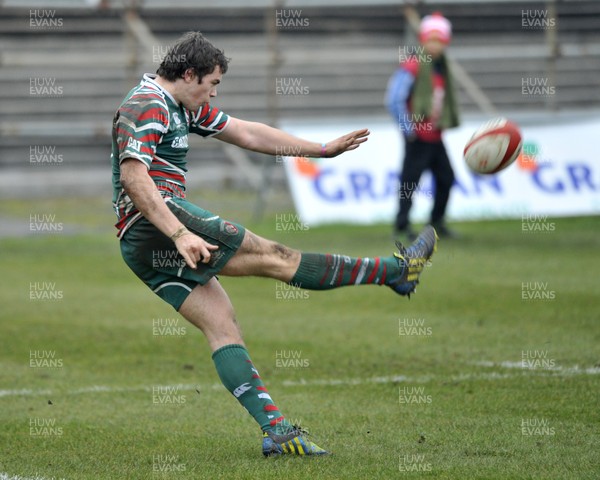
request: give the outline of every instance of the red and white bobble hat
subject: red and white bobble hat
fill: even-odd
[[[445,44],[449,44],[452,36],[452,29],[450,21],[439,12],[435,12],[424,17],[421,22],[419,32],[419,38],[421,43],[423,43],[433,36],[436,36],[439,40]]]

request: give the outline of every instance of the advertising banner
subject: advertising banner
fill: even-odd
[[[522,126],[524,144],[522,153],[513,165],[494,175],[478,175],[468,170],[462,156],[465,144],[482,122],[467,121],[459,128],[446,132],[444,138],[456,176],[456,181],[451,193],[447,214],[448,220],[461,220],[495,218],[520,218],[545,215],[550,216],[595,215],[600,214],[600,149],[596,144],[600,134],[600,118],[562,124]],[[365,124],[372,131],[369,140],[354,151],[329,159],[315,159],[295,156],[293,150],[280,152],[277,158],[284,164],[297,212],[302,222],[309,225],[339,222],[365,224],[380,222],[392,222],[398,207],[398,177],[401,167],[404,146],[397,129],[391,121]],[[411,222],[427,222],[433,201],[433,181],[428,172],[423,175],[419,187],[412,193]],[[304,138],[328,141],[364,125],[335,123],[326,125],[286,126],[289,131]]]

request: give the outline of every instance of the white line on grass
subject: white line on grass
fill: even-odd
[[[512,369],[519,369],[520,373],[501,373],[497,372],[479,373],[467,373],[446,377],[441,377],[433,375],[426,375],[418,377],[408,377],[403,375],[379,377],[341,379],[285,380],[280,384],[286,387],[338,386],[354,386],[366,384],[421,383],[427,383],[435,381],[450,382],[473,380],[497,380],[530,376],[539,376],[562,377],[577,375],[593,375],[600,374],[600,368],[596,367],[582,368],[578,366],[570,367],[554,367],[546,369],[539,368],[535,369],[522,367],[521,362],[501,362],[497,363],[486,361],[473,363],[478,366],[491,367],[502,367]],[[96,385],[66,391],[36,390],[27,389],[13,390],[0,390],[0,397],[22,396],[65,395],[73,395],[93,393],[142,392],[151,392],[155,389],[170,389],[178,391],[186,391],[221,390],[225,388],[219,383],[212,384],[192,384],[158,385],[125,387]]]
[[[0,480],[56,480],[56,478],[54,477],[50,478],[38,476],[32,477],[24,477],[17,475],[11,475],[4,473],[0,473]]]
[[[49,390],[39,390],[23,389],[18,390],[0,390],[0,397],[5,396],[28,396],[45,395],[53,393]],[[0,480],[4,480],[1,476]]]
[[[559,373],[565,376],[581,374],[595,375],[600,374],[600,367],[592,367],[582,368],[577,365],[571,367],[567,367],[558,365],[534,368],[529,366],[521,361],[517,362],[511,361],[494,362],[490,361],[473,362],[474,365],[488,367],[500,367],[510,369],[535,370],[541,371],[545,370]]]

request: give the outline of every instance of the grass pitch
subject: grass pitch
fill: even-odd
[[[0,478],[89,479],[305,479],[424,478],[457,479],[598,479],[600,461],[599,402],[600,381],[599,218],[547,219],[545,231],[524,231],[521,220],[461,224],[464,241],[442,241],[412,301],[399,297],[384,287],[365,286],[322,292],[293,290],[269,279],[220,278],[233,301],[250,353],[278,406],[292,420],[310,429],[312,440],[335,454],[325,458],[262,458],[260,433],[254,422],[218,381],[204,337],[139,282],[121,260],[113,231],[88,232],[95,227],[79,219],[68,206],[58,203],[51,207],[59,219],[82,224],[82,233],[0,239],[2,271],[0,339]],[[360,227],[342,226],[281,231],[273,217],[249,228],[299,249],[370,256],[391,252],[389,226]],[[12,205],[13,215],[32,208]],[[109,210],[98,217],[112,223]]]

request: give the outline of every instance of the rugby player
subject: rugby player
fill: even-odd
[[[186,157],[189,133],[210,137],[253,151],[274,155],[284,147],[300,148],[299,155],[315,157],[332,157],[358,148],[370,135],[367,129],[357,130],[322,144],[302,139],[263,124],[231,117],[209,103],[228,68],[228,59],[198,32],[188,32],[171,47],[155,74],[145,74],[140,83],[127,94],[114,116],[112,134],[112,161],[113,203],[118,220],[116,225],[123,258],[132,271],[154,292],[204,333],[210,346],[215,367],[222,382],[257,422],[263,433],[263,454],[321,455],[328,453],[307,439],[304,430],[289,423],[270,395],[245,346],[230,300],[214,275],[269,277],[305,289],[323,290],[349,285],[373,284],[390,286],[399,295],[409,295],[414,291],[425,263],[434,251],[436,240],[435,230],[428,226],[408,249],[398,245],[399,251],[387,257],[357,258],[331,254],[305,253],[258,236],[236,223],[228,221],[185,200]],[[169,257],[173,262],[156,262]]]

